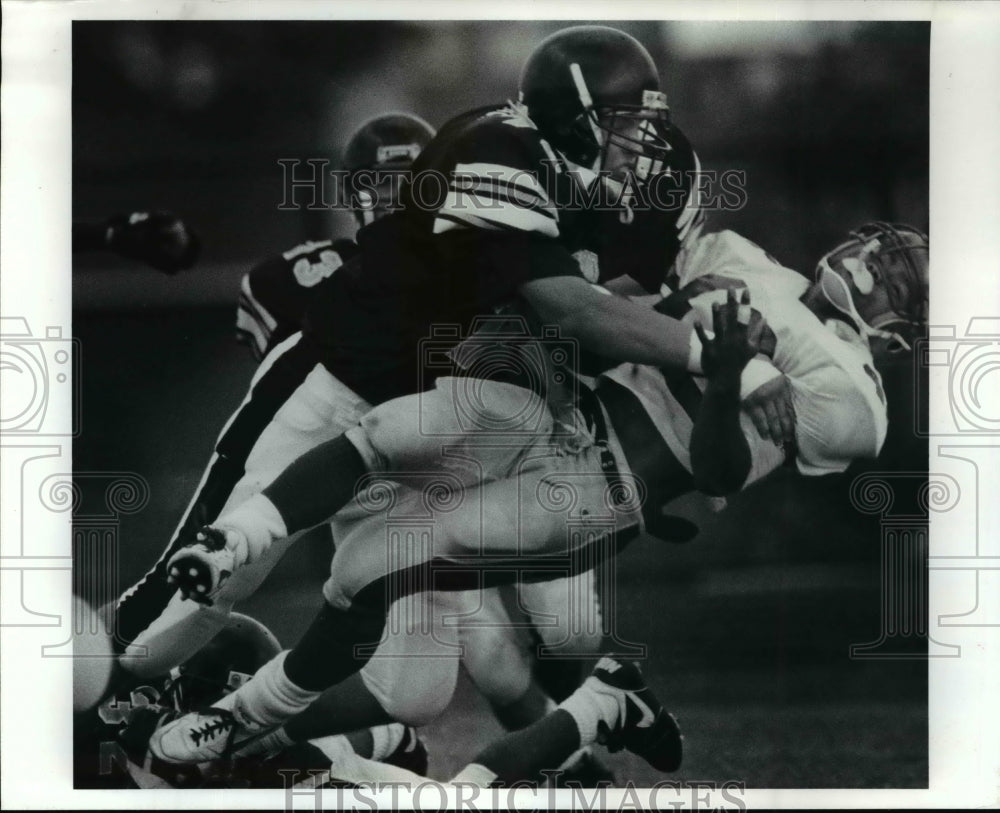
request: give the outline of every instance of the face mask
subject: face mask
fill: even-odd
[[[819,280],[822,292],[829,303],[852,320],[865,337],[876,336],[897,342],[907,350],[911,348],[900,335],[868,325],[859,315],[853,302],[848,284],[843,277],[830,267],[826,256],[819,263]],[[851,273],[859,290],[864,294],[870,293],[874,287],[874,279],[862,260],[849,258],[850,264],[846,259],[843,264],[846,270]],[[860,270],[854,265],[855,276],[851,266],[855,263],[860,264]]]

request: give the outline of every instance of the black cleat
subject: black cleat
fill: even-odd
[[[662,705],[645,683],[637,665],[605,657],[600,660],[591,676],[596,683],[587,682],[596,691],[617,696],[621,712],[617,726],[612,729],[603,722],[599,724],[598,740],[614,753],[623,748],[643,758],[653,767],[662,772],[676,771],[681,766],[683,749],[681,732],[675,718],[663,709]]]

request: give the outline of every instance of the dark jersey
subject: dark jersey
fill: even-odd
[[[410,183],[401,190],[402,209],[364,228],[358,234],[359,254],[316,288],[306,310],[306,334],[321,345],[330,371],[372,403],[427,388],[442,371],[438,361],[441,350],[467,336],[473,320],[514,301],[522,284],[539,279],[571,275],[589,280],[572,254],[586,248],[604,255],[629,234],[621,223],[619,202],[598,196],[604,188],[592,171],[573,166],[551,148],[529,119],[514,107],[471,112],[446,124],[413,165]],[[657,289],[666,272],[662,236],[656,239]],[[691,156],[686,140],[681,151]]]
[[[236,329],[238,340],[248,345],[259,361],[271,348],[301,329],[306,306],[316,286],[329,277],[358,251],[353,239],[331,239],[303,243],[281,254],[267,259],[256,265],[241,280]]]

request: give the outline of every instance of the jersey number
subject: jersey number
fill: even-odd
[[[297,282],[303,287],[312,287],[316,285],[322,280],[330,276],[342,265],[343,261],[338,253],[330,248],[321,252],[317,261],[312,261],[305,257],[298,259],[292,269]]]

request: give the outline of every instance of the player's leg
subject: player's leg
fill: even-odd
[[[414,727],[425,725],[437,718],[451,702],[456,684],[460,651],[458,628],[445,619],[461,615],[470,603],[463,592],[433,595],[423,592],[403,597],[390,607],[383,638],[374,654],[361,670],[327,690],[307,708],[248,748],[247,753],[272,751],[295,744],[395,721]]]
[[[556,706],[532,678],[529,632],[523,624],[516,626],[504,605],[503,593],[514,590],[512,584],[470,592],[481,596],[481,604],[460,627],[460,638],[462,645],[462,661],[471,680],[490,705],[499,722],[507,731],[520,729],[535,722]]]
[[[451,781],[455,783],[465,782],[487,786],[530,780],[546,769],[553,769],[579,748],[601,741],[614,751],[624,747],[642,757],[660,771],[674,771],[680,766],[682,755],[682,739],[675,720],[663,707],[647,686],[636,665],[605,658],[600,661],[590,677],[554,711],[525,729],[509,734],[488,746]]]
[[[221,511],[236,485],[244,475],[246,462],[256,441],[279,408],[302,382],[316,363],[315,353],[296,336],[275,350],[258,368],[253,377],[246,397],[226,424],[216,441],[214,452],[199,484],[164,552],[151,570],[122,594],[116,605],[114,622],[116,652],[130,656],[127,660],[129,670],[144,675],[158,674],[174,665],[172,656],[160,657],[158,652],[136,641],[150,626],[158,622],[179,626],[189,624],[195,640],[202,643],[210,630],[218,628],[219,618],[195,616],[196,607],[187,602],[182,605],[172,603],[176,590],[167,580],[167,561],[176,550],[191,543],[197,530]],[[194,628],[200,625],[206,626],[204,631]]]
[[[526,449],[550,440],[553,423],[543,399],[528,390],[501,382],[479,381],[475,402],[465,408],[463,399],[470,397],[465,390],[447,383],[459,379],[441,379],[434,390],[390,401],[375,408],[344,436],[322,443],[299,457],[254,498],[238,508],[245,516],[241,521],[271,525],[277,529],[269,536],[249,538],[251,560],[278,534],[286,536],[324,522],[350,502],[369,473],[407,474],[410,478],[440,479],[440,472],[448,473],[448,488],[459,488],[510,474]],[[523,420],[523,431],[496,429],[511,424],[516,420]]]
[[[302,741],[395,720],[411,726],[427,725],[450,704],[456,684],[460,649],[457,628],[444,622],[445,617],[460,614],[464,600],[463,593],[432,595],[426,591],[402,597],[390,606],[382,640],[371,658],[360,671],[323,693],[319,700],[282,726],[289,740]]]
[[[160,674],[184,659],[218,631],[233,603],[253,593],[288,546],[284,540],[258,562],[233,575],[210,610],[180,599],[168,578],[169,555],[192,542],[197,529],[230,505],[242,501],[268,483],[296,455],[352,426],[368,406],[318,364],[315,350],[294,337],[270,354],[254,377],[249,394],[220,437],[213,460],[177,532],[156,566],[118,601],[116,624],[123,651],[122,664],[138,675]]]
[[[385,624],[384,604],[364,607],[358,604],[341,610],[326,602],[296,646],[268,662],[246,683],[215,706],[202,712],[189,713],[157,730],[150,741],[150,749],[155,757],[171,763],[203,762],[231,754],[308,707],[328,689],[362,668],[378,644]]]
[[[563,700],[576,689],[585,677],[587,660],[598,657],[602,651],[602,622],[598,597],[595,587],[595,570],[588,570],[547,582],[520,584],[518,588],[521,607],[531,621],[537,644],[534,648],[534,675],[547,693],[557,701]]]
[[[508,585],[484,591],[483,609],[473,617],[474,623],[463,624],[461,632],[464,645],[463,662],[471,679],[490,704],[499,722],[509,731],[519,730],[537,721],[556,708],[557,702],[564,700],[581,684],[592,661],[585,656],[599,654],[600,636],[582,634],[587,627],[580,612],[576,612],[577,621],[568,624],[562,620],[575,601],[596,601],[596,596],[585,596],[585,592],[593,593],[593,573],[587,571],[572,577],[527,585]],[[565,778],[589,787],[601,781],[614,783],[614,776],[587,747],[574,752],[565,762],[547,767],[561,769]],[[557,643],[563,640],[562,634],[552,634],[553,629],[561,629],[565,635],[577,634],[580,639],[571,645],[573,657],[559,657],[539,652],[538,635],[527,625],[544,623],[549,642]],[[559,694],[549,690],[540,675],[546,678]],[[518,605],[519,595],[528,597],[522,607]],[[540,664],[550,667],[540,671]]]
[[[388,515],[374,514],[375,523],[362,522],[340,534],[331,577],[323,588],[327,604],[287,659],[275,661],[230,697],[242,700],[241,717],[252,726],[275,726],[309,705],[326,689],[362,667],[367,660],[364,646],[375,647],[381,637],[388,602],[410,592],[449,586],[457,590],[478,584],[478,568],[489,567],[491,573],[510,573],[519,567],[552,570],[555,562],[538,558],[542,554],[556,555],[563,568],[574,561],[592,563],[595,555],[613,555],[617,531],[630,532],[637,518],[631,505],[619,506],[612,497],[596,451],[574,455],[530,457],[517,468],[519,476],[458,493],[450,504],[428,518],[428,527],[418,530],[410,520],[395,528],[391,518],[428,516],[425,493],[412,491],[396,499]],[[199,745],[200,719],[179,720],[169,733],[169,749],[177,761],[204,759],[212,750]],[[473,564],[467,558],[471,553],[482,557]]]

